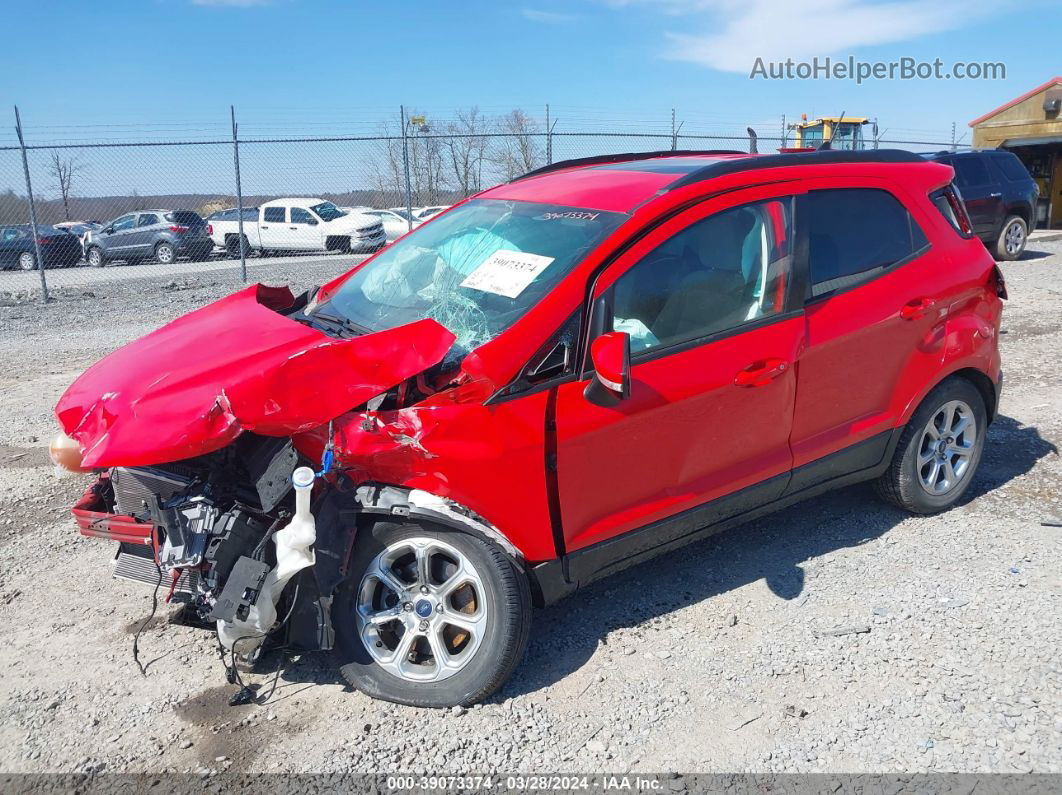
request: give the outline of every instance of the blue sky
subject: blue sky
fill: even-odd
[[[0,95],[20,106],[29,136],[37,142],[226,135],[229,103],[236,104],[245,133],[280,134],[372,130],[402,102],[443,120],[474,104],[490,115],[520,107],[539,117],[549,102],[560,129],[621,127],[652,122],[667,130],[673,106],[686,131],[742,130],[751,123],[762,136],[776,135],[783,116],[848,114],[878,117],[886,138],[941,140],[954,120],[968,141],[967,121],[1062,72],[1058,51],[1062,27],[1057,1],[1033,0],[1014,12],[1008,4],[983,0],[787,0],[590,0],[506,2],[302,0],[109,0],[104,3],[6,0],[18,9],[20,35],[7,37],[0,58]],[[985,81],[777,81],[749,80],[753,58],[776,59],[851,55],[864,60],[928,59],[1005,62],[1007,79]],[[10,123],[4,123],[0,143],[11,143]]]
[[[488,109],[556,105],[559,116],[609,116],[608,111],[667,116],[672,106],[696,120],[761,121],[782,115],[849,113],[880,117],[884,126],[899,129],[946,129],[953,120],[962,123],[1062,71],[1057,55],[1062,25],[1057,3],[1023,4],[1019,14],[1000,2],[942,0],[926,4],[896,0],[571,0],[567,2],[463,2],[316,0],[110,0],[104,3],[7,1],[17,4],[21,35],[6,38],[0,61],[0,94],[20,105],[29,125],[89,124],[113,121],[199,121],[224,116],[229,103],[254,113],[307,108],[319,115],[343,107],[343,115],[381,113],[401,103],[444,110],[475,105]],[[900,57],[1003,61],[1008,65],[1006,81],[900,81],[863,84],[831,81],[750,82],[748,72],[754,56],[849,55],[872,60]],[[136,90],[149,81],[157,90]]]

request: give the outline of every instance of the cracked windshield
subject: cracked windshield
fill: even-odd
[[[591,250],[627,217],[622,214],[544,204],[495,200],[475,200],[459,206],[395,243],[350,277],[318,311],[324,314],[339,314],[372,332],[431,317],[455,334],[459,346],[469,351],[497,336],[547,293]]]

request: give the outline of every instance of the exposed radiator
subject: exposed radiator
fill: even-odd
[[[151,518],[148,507],[156,495],[164,501],[189,485],[191,478],[154,468],[133,468],[117,467],[111,471],[111,483],[114,490],[116,505],[119,513],[144,519]]]
[[[155,565],[152,548],[148,547],[122,543],[115,558],[113,576],[117,578],[144,584],[154,588],[158,582],[158,570]],[[192,596],[198,584],[199,572],[184,570],[177,582],[174,592]],[[161,588],[163,594],[169,590],[170,578],[164,572]]]

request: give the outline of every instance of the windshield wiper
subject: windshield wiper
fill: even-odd
[[[347,332],[353,336],[361,336],[366,334],[373,333],[371,329],[356,323],[348,318],[318,311],[312,313],[305,316],[313,323],[327,324],[333,328],[326,330]]]

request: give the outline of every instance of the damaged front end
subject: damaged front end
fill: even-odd
[[[220,642],[237,663],[254,664],[269,636],[288,649],[332,649],[334,640],[330,614],[331,596],[344,577],[359,523],[372,514],[414,515],[476,529],[512,547],[486,520],[442,497],[414,489],[378,485],[388,466],[405,468],[402,481],[432,458],[419,439],[459,404],[482,400],[490,391],[460,368],[465,356],[451,360],[455,336],[431,319],[361,336],[337,335],[306,321],[307,297],[257,286],[186,316],[104,358],[69,388],[55,410],[65,434],[53,445],[53,458],[66,469],[97,472],[97,479],[72,509],[81,534],[119,542],[114,575],[165,589],[167,601],[180,602],[197,622],[216,626]]]

